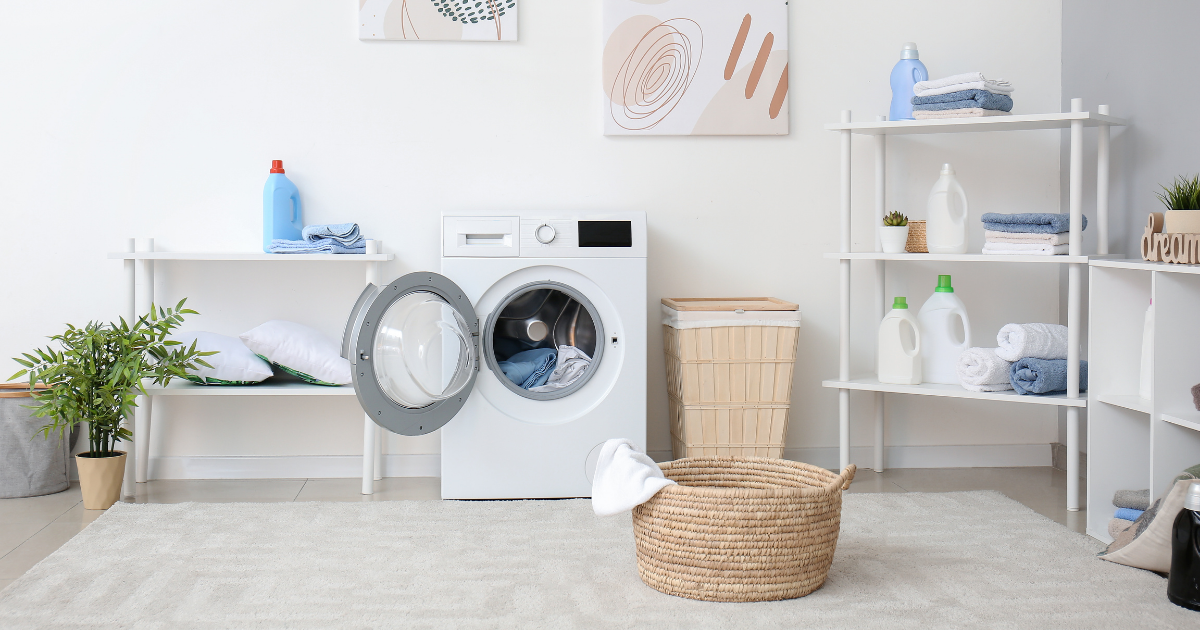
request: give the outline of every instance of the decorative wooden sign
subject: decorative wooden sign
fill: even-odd
[[[1164,213],[1151,213],[1141,241],[1141,255],[1144,260],[1154,262],[1162,262],[1182,264],[1200,264],[1200,234],[1192,233],[1163,233]]]

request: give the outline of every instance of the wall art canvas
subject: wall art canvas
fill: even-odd
[[[360,40],[421,40],[432,41],[459,40],[482,41],[516,41],[518,33],[517,7],[519,0],[359,0]]]
[[[787,0],[604,0],[602,93],[606,135],[786,135],[789,131],[788,106],[788,63]]]

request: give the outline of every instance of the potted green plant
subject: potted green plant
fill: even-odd
[[[884,217],[883,224],[880,228],[880,239],[884,253],[904,253],[908,235],[908,220],[907,216],[897,211],[893,211]]]
[[[1185,176],[1176,177],[1173,183],[1169,186],[1161,186],[1163,192],[1155,193],[1166,207],[1163,228],[1165,233],[1200,233],[1200,212],[1195,212],[1200,210],[1200,175],[1196,175],[1189,178]]]
[[[61,347],[37,349],[14,360],[24,367],[8,380],[27,376],[32,395],[38,405],[30,407],[36,416],[50,419],[39,432],[47,437],[53,432],[66,433],[80,423],[87,423],[89,450],[76,456],[85,509],[106,509],[119,499],[127,453],[116,450],[116,442],[131,440],[132,432],[123,425],[136,406],[136,395],[145,393],[143,379],[162,386],[200,365],[210,367],[202,358],[216,352],[197,352],[195,342],[189,347],[168,338],[182,323],[185,315],[198,314],[193,310],[184,308],[185,298],[173,308],[154,308],[131,325],[122,318],[119,323],[90,322],[81,328],[68,324],[65,332],[49,337]]]

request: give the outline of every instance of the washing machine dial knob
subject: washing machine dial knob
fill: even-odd
[[[556,236],[556,231],[553,226],[547,224],[543,224],[535,229],[535,237],[541,244],[548,244],[555,240]]]

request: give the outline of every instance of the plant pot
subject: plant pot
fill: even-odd
[[[114,451],[117,455],[108,457],[94,458],[79,453],[76,457],[84,506],[88,510],[106,510],[120,499],[126,459],[126,452]]]
[[[1163,233],[1182,233],[1189,234],[1200,233],[1200,210],[1169,210],[1165,212]]]
[[[880,239],[883,253],[904,253],[908,235],[909,227],[906,225],[902,226],[880,226]]]

